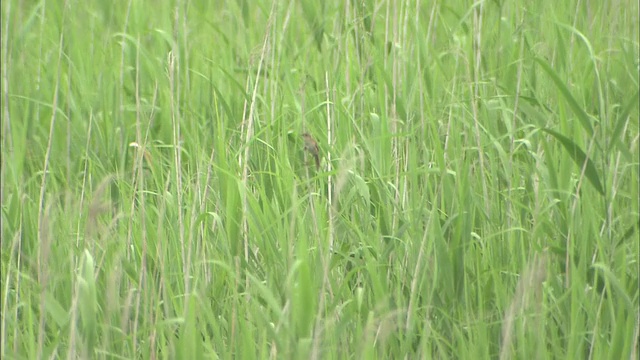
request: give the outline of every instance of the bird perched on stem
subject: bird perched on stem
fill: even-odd
[[[318,143],[316,142],[310,134],[305,132],[302,135],[305,144],[304,149],[310,153],[313,157],[315,161],[316,165],[316,167],[318,170],[320,165],[319,148]]]

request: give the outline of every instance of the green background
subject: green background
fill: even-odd
[[[2,284],[1,357],[20,359],[56,358],[391,359],[626,359],[637,358],[640,320],[638,307],[639,57],[638,1],[263,1],[141,1],[3,1],[2,6]],[[318,140],[322,159],[319,171],[304,150],[301,133],[309,132]]]

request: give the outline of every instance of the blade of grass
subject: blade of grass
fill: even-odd
[[[560,142],[578,167],[585,167],[585,175],[591,183],[601,195],[604,195],[604,190],[599,177],[598,172],[593,162],[584,152],[580,147],[568,138],[550,129],[541,129],[541,130],[550,134]]]
[[[591,124],[591,120],[585,111],[578,103],[569,90],[565,83],[546,61],[536,57],[535,60],[549,76],[553,81],[560,92],[568,103],[570,107],[580,122],[582,126],[591,138],[593,135],[593,129]]]

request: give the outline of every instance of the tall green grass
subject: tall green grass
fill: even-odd
[[[634,359],[639,355],[639,247],[638,2],[630,1],[447,2],[443,1],[180,1],[6,1],[2,1],[2,330],[0,346],[3,358],[213,358],[342,359],[346,358],[529,359]],[[319,141],[323,160],[316,170],[299,134],[307,131]]]

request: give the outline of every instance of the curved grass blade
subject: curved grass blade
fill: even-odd
[[[615,126],[611,136],[610,140],[614,147],[616,147],[625,158],[628,162],[633,162],[633,157],[631,153],[625,144],[623,140],[619,138],[628,121],[631,120],[628,117],[630,113],[633,108],[638,106],[638,99],[639,91],[636,91],[623,106],[621,111],[617,118]]]
[[[547,132],[558,140],[563,146],[575,162],[577,166],[581,168],[585,165],[585,175],[587,178],[601,195],[604,195],[604,190],[599,178],[595,165],[587,156],[580,147],[568,138],[550,129],[542,129],[542,131]]]
[[[593,136],[593,129],[591,125],[591,121],[588,115],[573,96],[566,85],[560,77],[556,73],[547,62],[539,58],[535,58],[535,60],[551,78],[558,88],[563,96],[567,101],[570,107],[574,113],[577,117],[584,129],[588,132],[589,136]]]

